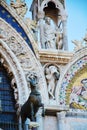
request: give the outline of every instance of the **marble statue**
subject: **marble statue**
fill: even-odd
[[[15,2],[12,0],[11,0],[11,4],[10,2],[11,7],[15,9],[16,13],[23,18],[25,15],[28,9],[26,3],[21,1],[22,0],[16,0],[16,2]]]
[[[50,66],[46,68],[45,69],[45,75],[47,83],[48,91],[49,97],[55,100],[55,92],[56,84],[59,78],[60,74],[56,66],[50,65],[52,66]]]
[[[82,48],[83,48],[83,38],[82,41],[75,40],[71,40],[73,41],[71,42],[75,44],[75,46],[74,50],[77,51]]]
[[[51,19],[48,17],[45,18],[45,23],[43,28],[44,36],[44,42],[46,50],[47,48],[52,49],[50,48],[55,49],[56,49],[56,32],[54,27],[53,29],[53,26],[51,24]]]
[[[62,49],[63,47],[63,34],[59,32],[58,34],[57,32],[56,44],[56,48],[58,49]]]

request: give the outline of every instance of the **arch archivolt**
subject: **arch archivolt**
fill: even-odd
[[[36,58],[32,51],[28,45],[24,40],[17,32],[18,31],[14,31],[16,30],[14,29],[6,22],[2,19],[0,17],[0,21],[1,37],[2,40],[0,40],[1,42],[1,47],[2,49],[3,47],[3,51],[1,48],[1,55],[2,54],[4,58],[11,67],[10,67],[12,70],[13,74],[15,77],[18,89],[19,99],[20,104],[24,104],[23,103],[27,98],[29,94],[29,89],[28,84],[26,80],[26,77],[27,73],[32,72],[30,71],[35,72],[36,72],[39,78],[39,89],[41,92],[42,98],[44,103],[45,102],[47,105],[48,101],[47,96],[43,94],[45,93],[45,94],[47,93],[45,84],[45,80],[43,71],[42,67],[40,63]]]
[[[2,6],[13,16],[15,20],[18,20],[16,21],[20,24],[18,25],[21,26],[26,33],[31,42],[31,43],[33,46],[35,52],[38,57],[37,52],[38,52],[37,48],[38,50],[37,44],[34,39],[31,33],[31,31],[29,27],[28,29],[25,23],[26,23],[26,18],[25,21],[19,16],[18,17],[17,13],[13,10],[14,9],[9,6],[8,7],[5,1],[0,1],[1,6]]]
[[[19,98],[17,102],[19,102],[19,104],[21,104],[27,99],[27,95],[26,94],[28,91],[27,84],[23,73],[22,68],[21,68],[17,59],[10,49],[3,40],[0,39],[0,48],[1,62],[7,71],[9,75],[10,74],[14,76],[11,77],[14,79],[14,77],[17,85],[18,92],[18,96],[17,97]]]
[[[84,48],[83,48],[77,52],[76,52],[71,60],[68,65],[64,68],[63,73],[62,73],[59,81],[57,85],[58,86],[57,89],[58,94],[57,92],[56,94],[57,100],[57,104],[60,105],[65,106],[69,105],[70,96],[71,92],[71,90],[74,84],[76,84],[76,81],[81,80],[82,76],[83,78],[87,78],[86,74],[87,75],[86,73],[85,75],[86,71],[85,71],[87,68],[87,47],[86,47]],[[79,85],[78,83],[77,85]]]

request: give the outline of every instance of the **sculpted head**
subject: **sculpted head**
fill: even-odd
[[[51,22],[51,18],[50,17],[46,17],[45,20],[45,22],[49,24],[50,26]]]

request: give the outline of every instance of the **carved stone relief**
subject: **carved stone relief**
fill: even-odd
[[[47,104],[48,101],[47,96],[44,95],[44,93],[47,93],[45,87],[45,82],[44,84],[45,80],[44,75],[42,72],[41,64],[39,63],[29,47],[22,37],[9,25],[4,21],[5,20],[0,19],[0,25],[3,25],[1,26],[0,27],[3,31],[4,32],[8,33],[7,34],[3,40],[5,42],[6,46],[10,47],[9,48],[9,51],[11,51],[11,54],[13,52],[17,59],[19,63],[18,63],[20,67],[22,67],[23,74],[22,76],[25,78],[26,73],[29,71],[33,71],[37,73],[38,73],[40,79],[39,82],[39,88],[41,92],[42,98]],[[29,92],[29,91],[26,91],[25,88],[23,86],[25,85],[22,83],[21,82],[22,86],[20,89],[21,89],[19,93],[21,92],[22,93],[18,95],[21,95],[19,96],[22,101],[25,101],[26,96],[25,98],[23,97],[20,96],[22,95],[27,96]],[[20,73],[15,71],[15,74],[22,75],[20,74],[18,74]],[[12,66],[14,66],[14,70],[16,69],[15,64]],[[14,62],[12,60],[14,59],[11,59],[10,62]],[[25,84],[26,85],[27,85],[27,81]],[[28,90],[29,90],[29,88],[27,88]],[[25,90],[26,92],[26,93],[25,95]],[[20,102],[21,104],[21,101]]]
[[[31,62],[35,63],[33,62],[35,62],[34,56],[32,56],[30,56],[31,52],[30,53],[29,55],[29,52],[30,50],[27,44],[22,38],[23,37],[18,36],[20,35],[16,33],[18,32],[14,32],[16,31],[11,29],[13,28],[9,27],[9,25],[5,23],[4,22],[3,20],[3,24],[1,19],[0,22],[2,26],[0,27],[2,31],[1,32],[1,33],[3,37],[4,42],[5,41],[12,51],[17,57],[19,59],[20,63],[24,63],[22,64],[21,64],[23,68],[29,69],[29,67],[32,63]],[[7,35],[6,36],[4,35],[6,32]],[[32,61],[30,60],[31,58],[32,57]],[[31,67],[30,68],[31,70]]]
[[[26,100],[28,91],[27,92],[28,87],[27,89],[27,84],[24,76],[23,71],[19,65],[19,64],[16,58],[9,49],[5,43],[1,40],[0,41],[0,48],[1,62],[5,68],[8,73],[9,77],[11,77],[12,85],[12,86],[14,89],[14,95],[16,102],[17,103],[22,104],[22,102],[24,102]],[[17,94],[17,89],[18,87],[18,90],[21,90],[19,91],[18,92]],[[15,83],[12,81],[16,81]],[[17,86],[16,85],[17,83]],[[19,94],[19,97],[18,95]]]
[[[77,51],[81,49],[86,46],[87,46],[87,32],[84,37],[80,40],[72,40],[72,44],[73,42],[75,46],[74,49],[76,51]]]
[[[43,33],[42,48],[49,49],[62,49],[63,47],[63,35],[62,31],[59,24],[59,26],[56,25],[50,17],[45,17],[45,22],[44,19],[42,25],[43,23],[43,30],[42,28]]]
[[[25,51],[22,45],[21,47],[21,43],[18,42],[16,38],[17,37],[11,36],[7,41],[7,42],[9,46],[16,56],[21,55],[25,55],[26,52]]]
[[[12,9],[16,10],[15,11],[19,16],[23,18],[25,15],[28,9],[26,3],[25,2],[20,0],[16,0],[16,2],[14,2],[13,0],[10,2],[10,7],[11,5]]]
[[[18,89],[16,84],[16,80],[15,79],[12,71],[4,58],[0,55],[0,64],[3,66],[7,73],[9,78],[10,78],[11,84],[12,89],[13,87],[14,93],[14,98],[16,102],[15,107],[17,105],[19,100],[18,93]]]
[[[26,18],[25,21],[25,23],[29,30],[33,36],[36,42],[38,39],[38,31],[37,28],[38,30],[38,25],[36,21],[34,20],[32,20],[28,18]]]
[[[49,97],[50,99],[54,99],[55,101],[55,92],[57,83],[59,79],[60,75],[59,68],[55,65],[51,64],[46,66],[44,72],[45,70],[45,76],[47,84],[48,91]]]

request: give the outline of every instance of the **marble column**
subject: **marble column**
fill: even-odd
[[[21,116],[19,116],[19,130],[22,130],[22,125]]]
[[[63,44],[64,50],[68,50],[68,44],[67,31],[67,15],[62,15],[62,20],[63,32]]]
[[[39,125],[40,126],[36,129],[39,130],[44,130],[44,118],[42,116],[42,108],[39,108],[39,109],[36,115],[36,120]]]
[[[65,125],[65,120],[66,116],[65,118],[66,112],[64,111],[57,113],[57,118],[58,124],[57,122],[58,126],[58,130],[66,130]]]
[[[27,130],[32,130],[30,129],[29,128],[30,119],[28,117],[25,122],[25,124],[24,129]]]
[[[38,15],[39,21],[40,33],[40,38],[41,48],[45,48],[43,35],[44,34],[43,29],[43,24],[44,12],[39,12]]]

